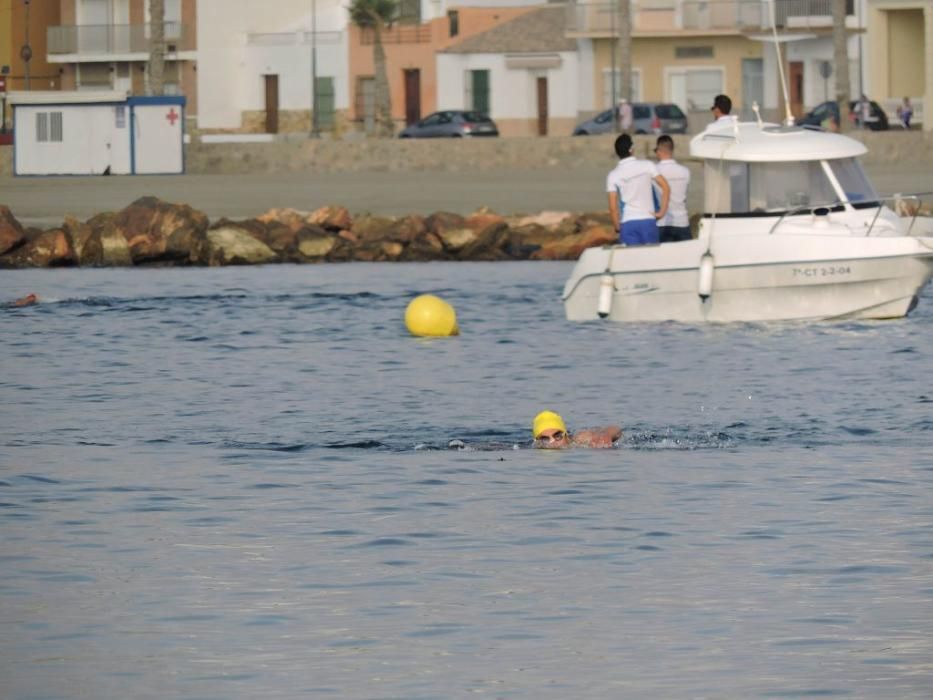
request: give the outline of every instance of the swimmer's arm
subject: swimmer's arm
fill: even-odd
[[[605,426],[596,428],[584,429],[576,432],[573,436],[573,444],[580,446],[594,448],[607,448],[612,447],[615,442],[621,438],[622,434],[622,430],[620,426]]]

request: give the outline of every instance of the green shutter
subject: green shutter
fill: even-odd
[[[318,77],[316,80],[316,95],[318,114],[318,124],[321,129],[332,129],[334,125],[335,115],[335,96],[334,81],[333,77]]]
[[[489,115],[490,111],[490,83],[488,70],[472,70],[472,91],[473,101],[472,108],[477,111]]]

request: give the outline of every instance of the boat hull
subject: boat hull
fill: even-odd
[[[905,316],[915,305],[920,291],[933,275],[933,239],[902,236],[871,239],[834,237],[815,242],[811,236],[776,236],[768,238],[755,237],[754,247],[746,250],[744,240],[722,241],[710,251],[713,265],[711,291],[705,299],[701,296],[700,268],[707,246],[699,240],[645,247],[611,247],[587,249],[579,260],[564,290],[565,313],[570,321],[596,320],[601,282],[611,273],[614,288],[607,319],[618,322],[678,321],[683,322],[742,322],[840,319],[884,319]]]

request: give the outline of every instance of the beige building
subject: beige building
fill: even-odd
[[[708,119],[713,97],[720,92],[732,96],[735,112],[750,119],[754,102],[758,104],[766,118],[779,119],[784,112],[777,67],[777,53],[771,40],[772,23],[779,29],[791,111],[798,117],[823,100],[826,90],[825,66],[832,57],[832,0],[774,0],[773,11],[771,3],[742,0],[640,0],[631,3],[631,96],[634,101],[674,102],[690,115],[693,130]],[[592,111],[605,109],[621,96],[621,69],[618,46],[619,5],[609,0],[571,0],[568,6],[568,35],[578,39],[581,55],[592,54]],[[851,39],[858,30],[854,3],[848,3],[846,25]]]
[[[60,0],[60,25],[48,27],[48,62],[58,66],[62,90],[124,90],[131,95],[145,95],[148,91],[148,64],[151,42],[149,0]],[[164,93],[168,95],[184,95],[187,99],[186,114],[193,117],[197,112],[196,77],[196,22],[197,0],[165,0],[165,36],[167,48],[164,76]]]
[[[933,119],[924,117],[933,107],[933,19],[933,0],[868,0],[868,43],[870,79],[874,98],[884,105],[888,113],[893,112],[906,95],[914,105],[914,122],[926,130],[933,130]]]

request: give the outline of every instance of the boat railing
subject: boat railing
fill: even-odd
[[[906,211],[911,218],[906,235],[911,235],[915,222],[921,211],[922,197],[933,196],[933,192],[921,192],[917,193],[899,193],[878,196],[867,200],[854,201],[846,199],[824,204],[800,206],[783,212],[768,232],[772,235],[786,218],[806,214],[814,216],[823,211],[827,216],[830,212],[848,205],[866,209],[868,204],[876,209],[870,224],[866,229],[865,236],[870,236],[873,231],[882,211],[888,203],[893,203],[892,210],[900,216],[905,216],[899,211]],[[913,206],[908,205],[912,202]]]

